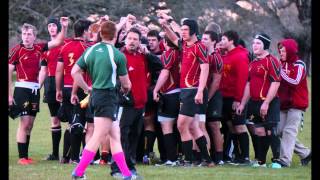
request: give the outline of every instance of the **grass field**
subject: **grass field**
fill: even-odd
[[[18,156],[16,141],[16,131],[18,124],[18,119],[14,120],[9,119],[9,180],[66,180],[70,179],[71,172],[75,165],[60,165],[57,161],[53,162],[49,162],[41,160],[51,152],[51,135],[50,130],[49,112],[46,104],[41,103],[40,109],[35,122],[31,137],[29,152],[29,156],[36,160],[36,164],[27,166],[22,166],[17,164]],[[239,180],[278,180],[282,179],[295,180],[304,180],[311,179],[311,163],[306,167],[302,167],[298,156],[294,155],[292,164],[290,168],[276,169],[265,168],[263,169],[256,169],[249,167],[240,167],[228,165],[212,168],[172,168],[138,165],[137,168],[139,173],[143,176],[145,180],[158,180],[162,179],[171,180],[179,179],[188,180],[204,180],[208,179]],[[89,180],[103,180],[114,179],[109,175],[110,171],[109,166],[103,166],[95,165],[88,168],[86,173]],[[308,147],[311,147],[311,116],[310,109],[309,107],[305,115],[304,128],[302,132],[299,132],[298,139]],[[270,149],[267,157],[268,163],[270,163],[271,153]],[[250,157],[253,158],[253,150],[250,146]],[[63,139],[61,139],[60,152],[60,156],[62,153],[62,143]],[[65,128],[65,124],[63,124],[63,132]],[[309,89],[311,89],[310,82],[309,84]]]

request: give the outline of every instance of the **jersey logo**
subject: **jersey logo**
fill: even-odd
[[[102,48],[100,48],[95,51],[97,52],[104,52]]]
[[[128,71],[133,71],[134,69],[131,65],[128,69]]]

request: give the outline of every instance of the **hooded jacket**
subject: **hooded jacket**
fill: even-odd
[[[249,61],[248,54],[249,54],[248,50],[239,45],[227,53],[226,55],[222,56],[223,62],[222,78],[221,80],[220,87],[223,97],[230,97],[234,98],[235,101],[241,102],[241,101],[244,91],[245,86],[248,79],[249,69]]]
[[[301,60],[300,60],[297,54],[298,50],[298,46],[296,41],[292,39],[284,39],[278,43],[278,49],[280,52],[279,46],[282,45],[286,50],[286,60],[281,59],[282,66],[281,70],[281,74],[282,80],[278,92],[280,100],[281,106],[281,110],[286,110],[292,108],[304,110],[308,107],[308,94],[306,64]]]

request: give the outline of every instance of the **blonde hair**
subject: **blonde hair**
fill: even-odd
[[[38,35],[37,34],[37,28],[34,26],[30,24],[26,23],[24,23],[21,28],[21,32],[24,30],[32,29],[33,31],[34,36]]]

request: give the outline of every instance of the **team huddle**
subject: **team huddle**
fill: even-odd
[[[45,160],[60,160],[60,164],[73,163],[77,164],[71,175],[72,179],[86,179],[85,170],[91,164],[110,164],[112,177],[119,179],[142,179],[136,168],[137,163],[160,166],[175,167],[213,167],[228,164],[258,167],[282,168],[290,166],[294,152],[299,155],[302,165],[307,165],[311,160],[311,150],[297,140],[298,129],[304,112],[308,106],[308,94],[306,66],[298,56],[298,43],[293,39],[284,39],[277,43],[279,58],[269,53],[271,37],[263,32],[255,35],[252,42],[252,53],[248,50],[236,31],[215,32],[209,25],[201,35],[196,20],[185,18],[178,23],[165,13],[161,12],[157,15],[160,29],[148,28],[130,13],[116,24],[106,16],[76,20],[73,25],[74,37],[66,37],[69,21],[67,17],[56,18],[52,17],[48,19],[47,26],[51,41],[35,44],[37,29],[33,25],[25,23],[21,28],[22,42],[11,49],[9,57],[9,114],[12,119],[20,117],[17,133],[17,144],[19,156],[18,164],[25,166],[36,162],[28,156],[29,143],[31,132],[36,115],[39,111],[40,89],[44,87],[43,102],[48,104],[51,118],[52,152]],[[68,126],[63,135],[63,154],[59,158],[59,146],[62,134],[61,122],[67,122]],[[254,159],[249,159],[249,134],[254,148]],[[266,157],[270,146],[272,151],[272,162],[268,167]],[[156,138],[160,157],[156,157],[153,149]],[[13,88],[13,74],[16,70],[16,81]]]

